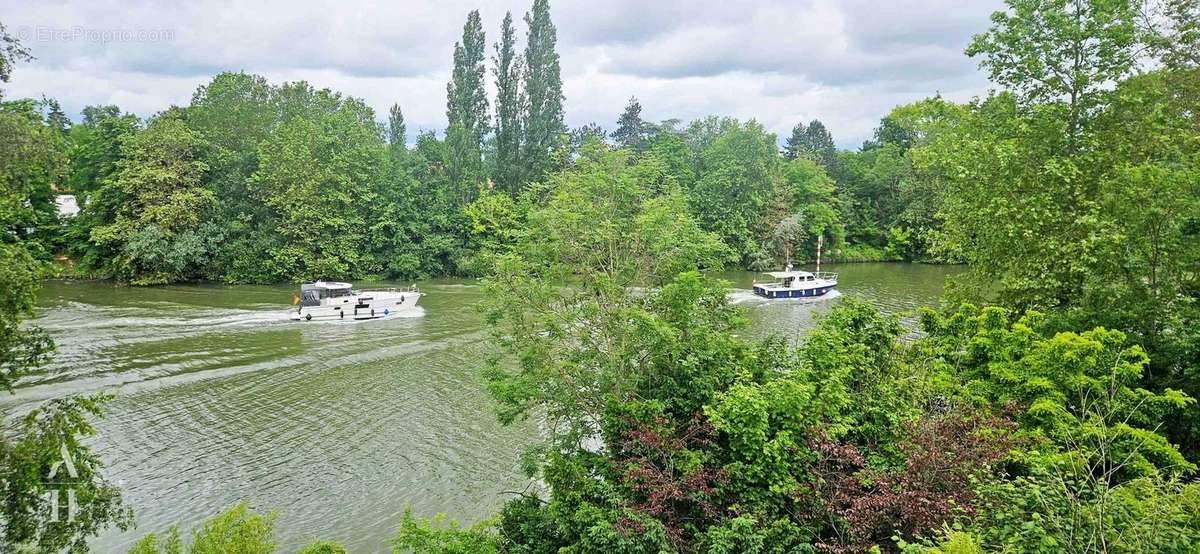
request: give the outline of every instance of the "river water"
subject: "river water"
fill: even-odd
[[[254,509],[277,512],[276,529],[285,553],[315,538],[339,541],[352,552],[387,552],[405,505],[421,515],[444,511],[469,523],[495,513],[512,491],[527,487],[518,468],[518,454],[537,432],[530,423],[499,426],[477,370],[489,352],[488,334],[475,307],[483,292],[473,281],[440,280],[420,284],[427,294],[411,317],[356,323],[292,323],[283,316],[295,287],[202,285],[135,288],[88,282],[48,282],[43,286],[36,323],[50,331],[59,352],[45,374],[24,381],[14,394],[0,398],[0,408],[19,415],[47,398],[106,390],[115,394],[92,442],[135,513],[138,528],[126,533],[109,532],[92,542],[97,552],[124,552],[138,537],[180,523],[185,532],[194,524],[243,499]],[[937,303],[945,278],[959,268],[901,264],[847,264],[827,269],[841,272],[839,296],[863,298],[897,314]],[[839,299],[765,301],[750,294],[752,273],[728,273],[732,301],[746,308],[753,323],[750,333],[772,331],[795,337]]]

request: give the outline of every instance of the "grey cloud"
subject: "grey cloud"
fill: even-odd
[[[819,118],[827,123],[842,146],[857,145],[892,106],[941,91],[964,100],[985,90],[986,81],[962,51],[973,34],[986,30],[988,13],[1002,7],[1001,0],[958,2],[950,0],[812,0],[747,2],[736,0],[649,1],[645,0],[551,0],[565,82],[569,126],[595,121],[611,128],[630,94],[640,97],[648,119],[689,118],[715,114],[758,119],[780,134],[797,121]],[[38,60],[18,69],[8,95],[56,96],[68,107],[111,101],[145,116],[188,99],[192,90],[219,71],[240,70],[262,74],[273,81],[301,79],[366,99],[381,115],[393,101],[403,104],[411,129],[444,127],[444,85],[450,69],[451,55],[467,11],[480,8],[490,45],[498,39],[501,17],[510,10],[517,22],[519,44],[525,40],[522,17],[532,0],[424,0],[351,5],[333,0],[241,2],[202,0],[193,3],[17,0],[0,4],[0,20],[11,28],[170,30],[172,38],[155,42],[58,40],[28,42]]]

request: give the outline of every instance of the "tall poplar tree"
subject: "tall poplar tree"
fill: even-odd
[[[641,116],[642,108],[636,97],[631,96],[622,114],[618,120],[618,129],[611,135],[618,144],[637,151],[643,150],[645,146],[646,125]]]
[[[495,150],[493,177],[495,183],[503,190],[514,193],[519,189],[521,169],[520,165],[521,119],[523,104],[520,83],[522,60],[516,49],[515,31],[511,12],[507,12],[502,23],[500,42],[494,45],[496,55],[493,59],[493,69],[497,91],[496,105]]]
[[[447,115],[448,119],[447,140],[450,147],[451,177],[457,182],[480,178],[482,171],[481,157],[483,140],[489,129],[488,102],[484,86],[485,70],[484,61],[486,44],[478,10],[471,10],[463,29],[462,41],[454,46],[454,67],[451,80],[447,85]]]
[[[393,160],[398,159],[402,153],[406,151],[406,125],[402,111],[399,104],[393,104],[389,111],[388,140],[389,152]]]
[[[556,30],[550,18],[548,0],[535,0],[531,11],[524,16],[528,27],[526,48],[524,58],[524,91],[528,109],[523,119],[522,164],[522,181],[529,182],[539,180],[550,167],[550,154],[557,144],[560,136],[565,130],[563,119],[563,99],[559,56],[556,51]]]

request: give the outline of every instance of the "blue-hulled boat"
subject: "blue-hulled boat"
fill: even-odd
[[[777,280],[769,283],[753,284],[753,294],[770,299],[797,298],[809,298],[823,296],[827,294],[837,286],[838,278],[838,273],[819,272],[793,271],[789,265],[785,271],[765,273]]]

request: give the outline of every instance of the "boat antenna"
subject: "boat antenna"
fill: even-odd
[[[816,272],[820,273],[820,263],[821,257],[822,241],[823,235],[819,233],[818,238],[817,245],[816,268]]]

